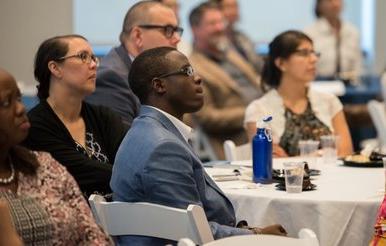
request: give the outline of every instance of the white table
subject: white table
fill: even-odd
[[[248,181],[238,181],[216,182],[233,203],[238,221],[245,218],[251,225],[262,226],[277,223],[282,224],[287,230],[290,236],[295,236],[300,229],[305,227],[313,230],[317,235],[321,246],[344,245],[367,245],[373,233],[373,228],[378,208],[383,198],[384,182],[384,175],[383,168],[358,168],[332,164],[328,165],[318,165],[323,173],[311,182],[317,185],[317,190],[304,192],[297,194],[288,194],[284,191],[275,190],[274,184],[259,186],[253,189],[240,189],[240,185],[247,185]],[[281,168],[281,163],[276,160],[273,168]]]

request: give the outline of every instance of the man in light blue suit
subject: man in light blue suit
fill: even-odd
[[[180,208],[185,208],[190,204],[197,204],[203,207],[215,239],[234,235],[251,234],[258,232],[284,235],[285,231],[281,226],[275,225],[261,229],[253,228],[236,228],[236,222],[234,210],[231,203],[205,171],[200,160],[193,151],[188,142],[191,134],[191,128],[182,122],[184,114],[195,112],[203,106],[203,90],[201,86],[201,79],[195,75],[189,61],[184,55],[173,48],[162,47],[145,51],[134,60],[129,76],[130,85],[133,91],[138,97],[142,104],[139,116],[134,121],[132,127],[123,140],[116,156],[111,183],[110,184],[113,191],[113,199],[118,201],[155,203]],[[164,245],[171,242],[162,239],[137,236],[124,236],[118,238],[118,243],[128,245]]]

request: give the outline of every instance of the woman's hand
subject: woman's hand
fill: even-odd
[[[277,144],[273,144],[272,147],[273,147],[272,150],[273,157],[288,157],[288,155],[283,148],[282,148]]]

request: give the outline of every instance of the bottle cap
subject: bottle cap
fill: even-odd
[[[272,116],[265,116],[267,117],[263,117],[262,121],[263,119],[263,122],[270,122],[272,120]]]
[[[267,128],[269,124],[269,122],[271,122],[273,118],[272,116],[266,116],[262,118],[260,122],[256,122],[256,127],[259,128]]]

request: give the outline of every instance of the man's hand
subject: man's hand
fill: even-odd
[[[287,236],[287,232],[286,231],[281,225],[277,224],[273,225],[272,225],[262,228],[261,229],[261,234],[267,234],[283,236]]]

